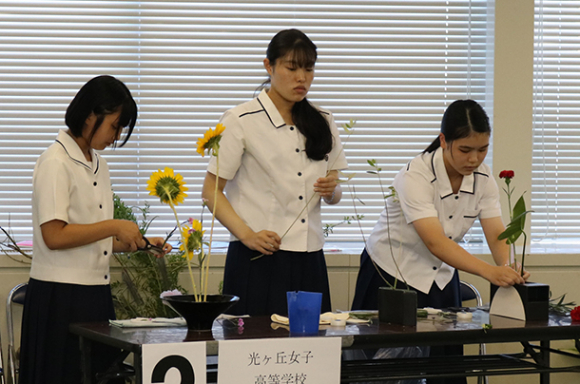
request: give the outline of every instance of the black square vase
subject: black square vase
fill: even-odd
[[[388,287],[380,287],[378,294],[378,307],[379,321],[389,323],[410,326],[415,326],[417,321],[417,293],[412,290],[395,289]]]
[[[527,282],[524,284],[515,284],[514,287],[518,293],[522,301],[526,317],[526,321],[547,321],[549,317],[549,302],[550,290],[549,285],[540,283]],[[491,292],[490,296],[492,301],[498,288],[499,287],[491,283]]]

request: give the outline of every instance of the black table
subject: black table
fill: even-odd
[[[341,383],[407,378],[504,375],[517,374],[540,374],[542,384],[549,384],[550,374],[558,372],[580,372],[580,366],[554,367],[550,366],[550,354],[555,353],[568,354],[550,348],[550,341],[576,339],[576,347],[580,349],[580,322],[572,322],[570,318],[551,314],[548,321],[527,322],[491,315],[484,311],[475,310],[471,321],[466,322],[436,317],[419,320],[416,327],[403,326],[381,323],[376,319],[370,324],[339,327],[321,326],[318,336],[341,337],[343,350],[417,346],[519,342],[523,344],[523,352],[518,354],[484,355],[444,358],[429,357],[425,358],[341,361]],[[212,331],[200,332],[189,331],[184,327],[160,328],[120,328],[103,323],[72,324],[69,330],[80,337],[85,383],[90,383],[91,373],[89,354],[92,343],[103,343],[134,354],[134,362],[136,373],[136,383],[141,384],[141,347],[145,344],[205,341],[208,355],[218,355],[218,340],[269,338],[285,338],[290,337],[287,327],[272,323],[268,317],[244,318],[244,326],[242,331],[228,319],[215,321]],[[215,379],[215,366],[208,370],[208,383]],[[485,324],[491,324],[490,330],[485,328]],[[539,342],[538,346],[529,342]]]

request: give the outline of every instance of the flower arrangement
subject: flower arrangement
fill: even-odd
[[[499,173],[499,177],[505,181],[506,186],[505,190],[508,200],[508,205],[510,217],[510,221],[505,230],[498,236],[498,240],[506,240],[507,244],[511,245],[510,250],[510,263],[514,263],[517,268],[521,268],[521,276],[524,276],[525,253],[525,249],[527,240],[527,236],[525,232],[526,216],[529,213],[534,211],[526,210],[524,197],[525,191],[520,197],[515,204],[512,211],[511,198],[514,191],[511,185],[511,181],[515,175],[514,171],[510,170],[505,170]],[[524,237],[524,241],[523,245],[521,266],[517,266],[515,263],[515,243],[522,234]]]
[[[186,262],[180,253],[169,254],[159,258],[148,252],[139,250],[134,252],[114,253],[114,257],[121,267],[121,279],[110,284],[117,318],[124,319],[139,317],[174,317],[173,311],[162,303],[159,298],[161,293],[165,291],[171,291],[181,294],[184,289],[178,282],[179,273],[186,268]],[[118,195],[114,194],[114,218],[138,222],[133,211],[135,207],[129,207],[122,201]],[[154,219],[149,217],[149,205],[145,203],[145,207],[139,207],[142,217],[139,223],[140,232],[144,235]],[[166,237],[168,238],[174,233],[172,232]]]
[[[410,290],[410,287],[407,283],[401,271],[397,262],[397,258],[392,247],[391,234],[390,227],[391,229],[390,217],[387,202],[388,198],[392,198],[394,203],[398,203],[399,201],[397,193],[393,185],[388,187],[389,192],[387,193],[384,188],[380,174],[382,169],[378,164],[374,158],[366,162],[374,169],[366,173],[377,175],[384,203],[387,221],[388,230],[387,232],[389,240],[389,247],[393,261],[398,273],[395,277],[394,284],[392,284],[382,276],[378,267],[372,258],[371,259],[381,278],[390,288],[397,289],[398,275],[406,286],[406,290]],[[399,247],[399,255],[401,254],[402,246],[401,244]],[[363,239],[366,249],[366,240],[363,235]]]
[[[169,205],[174,214],[181,239],[180,250],[184,252],[185,257],[194,295],[196,301],[206,301],[207,295],[211,248],[215,218],[217,198],[214,202],[209,242],[203,242],[205,232],[200,221],[190,218],[185,225],[179,219],[175,206],[184,201],[187,189],[181,175],[174,173],[173,169],[165,167],[163,171],[160,169],[152,174],[149,180],[147,189],[150,195],[159,197],[161,202]],[[214,131],[211,127],[197,143],[197,152],[204,156],[206,152],[217,157],[219,170],[219,142],[226,127],[219,123]],[[192,259],[197,252],[198,266],[200,270],[200,279],[199,290],[195,282],[192,269]],[[208,245],[208,254],[204,254],[203,245]],[[215,192],[217,195],[217,182]]]

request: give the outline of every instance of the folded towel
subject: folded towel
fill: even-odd
[[[336,313],[331,312],[327,312],[320,315],[320,325],[330,325],[332,321],[336,319],[341,320],[346,320],[346,324],[355,324],[368,323],[368,320],[353,318],[349,317],[348,312]],[[285,325],[289,325],[289,321],[288,317],[282,316],[274,313],[271,317],[271,321],[277,323]]]

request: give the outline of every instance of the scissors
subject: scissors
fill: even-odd
[[[155,256],[163,256],[165,252],[163,248],[163,246],[158,246],[151,244],[149,240],[145,237],[143,237],[144,242],[145,241],[146,245],[143,247],[138,248],[138,250],[147,252]]]
[[[146,245],[143,247],[138,248],[138,250],[147,252],[157,257],[162,256],[165,254],[163,247],[165,245],[165,241],[162,246],[158,246],[151,244],[149,240],[144,236],[143,237],[144,242],[145,241]],[[173,235],[177,228],[176,226],[169,234],[166,239],[166,241]]]

